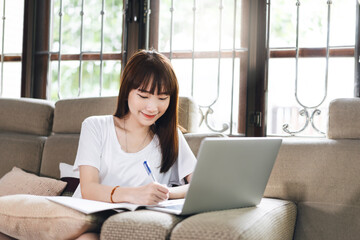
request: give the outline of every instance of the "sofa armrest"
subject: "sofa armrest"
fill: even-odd
[[[292,202],[281,200],[264,198],[258,206],[254,207],[234,209],[221,211],[217,211],[198,214],[187,218],[175,226],[171,234],[171,240],[182,239],[252,239],[256,240],[267,239],[265,240],[274,239],[292,239],[295,225],[296,213],[296,205]]]
[[[147,210],[138,210],[136,211],[132,211],[122,212],[114,215],[110,217],[106,220],[102,226],[101,230],[101,234],[100,238],[103,240],[122,239],[169,239],[171,231],[175,225],[184,218],[172,214]]]
[[[339,98],[341,99],[336,99],[330,102],[329,107],[329,113],[328,126],[327,137],[330,139],[360,139],[360,98]]]
[[[183,96],[179,96],[179,112],[178,117],[179,125],[184,128],[188,132],[197,132],[198,130],[200,119],[200,112],[199,107],[196,102],[192,98]]]
[[[226,137],[226,135],[219,133],[185,133],[184,136],[191,149],[195,156],[197,156],[198,151],[201,143],[204,138],[209,137]]]
[[[255,239],[253,240],[270,239],[292,239],[295,224],[296,214],[296,205],[289,201],[264,198],[258,206],[254,207],[208,212],[195,215],[186,218],[166,213],[147,210],[142,210],[131,212],[123,212],[112,216],[105,221],[101,230],[101,239],[111,240],[112,239],[197,239]]]
[[[360,211],[360,188],[359,177],[360,169],[359,165],[360,153],[360,139],[337,139],[337,140],[322,138],[284,138],[264,194],[264,197],[285,199],[296,202],[298,211],[294,239],[358,239],[358,234],[360,231],[360,223],[359,219]]]

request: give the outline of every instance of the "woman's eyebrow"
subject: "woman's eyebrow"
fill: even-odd
[[[138,88],[137,90],[142,93],[153,94],[151,90],[144,89],[142,88]]]
[[[145,93],[147,93],[152,94],[150,93],[152,92],[145,89],[139,89],[141,88],[137,89],[139,91]],[[169,92],[165,91],[163,92],[158,92],[157,95],[170,95]]]
[[[142,89],[138,88],[137,90],[141,92],[148,93],[149,93],[151,92],[145,89]]]

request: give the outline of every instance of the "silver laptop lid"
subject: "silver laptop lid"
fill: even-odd
[[[257,205],[261,200],[281,144],[282,140],[275,138],[233,138],[229,137],[227,138],[207,138],[202,141],[197,158],[198,160],[185,201],[182,211],[182,215],[198,213],[203,212],[253,206]]]

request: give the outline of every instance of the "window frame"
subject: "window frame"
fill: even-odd
[[[355,59],[359,59],[359,49],[360,51],[359,44],[360,36],[359,29],[360,25],[359,24],[360,17],[359,12],[359,1],[355,0],[357,9],[356,10],[356,25],[355,46],[329,46],[329,58],[335,58],[339,57],[344,58],[354,58],[355,67],[354,82],[354,93],[353,97],[360,97],[360,78],[358,77],[360,73],[360,63]],[[268,48],[269,55],[269,59],[283,58],[294,59],[296,58],[296,47],[290,47],[284,48],[279,47],[275,48]],[[322,58],[326,59],[326,47],[321,48],[299,48],[299,58]],[[270,0],[268,0],[268,1],[270,5]],[[269,23],[267,23],[269,28]]]
[[[210,51],[199,51],[197,50],[193,52],[192,50],[176,50],[170,49],[170,51],[160,52],[172,60],[183,59],[193,60],[200,59],[233,59],[231,58],[239,59],[241,63],[240,66],[240,73],[239,79],[234,79],[234,81],[239,81],[239,99],[234,101],[238,101],[238,112],[237,121],[238,125],[235,133],[231,125],[229,126],[230,130],[230,135],[237,136],[244,136],[246,133],[246,127],[247,121],[246,114],[247,88],[246,90],[247,83],[247,79],[249,52],[249,30],[251,29],[249,26],[250,16],[249,12],[252,5],[251,0],[239,0],[242,7],[240,10],[241,14],[240,13],[241,18],[240,49],[234,49],[234,57],[232,50],[223,50],[225,49]],[[257,2],[259,0],[253,0],[253,2]],[[217,131],[216,129],[211,131]],[[204,110],[206,107],[204,105]]]
[[[50,19],[51,15],[52,0],[45,0],[41,1],[31,0],[24,0],[24,22],[23,45],[22,70],[21,81],[21,97],[25,97],[47,99],[48,97],[47,89],[48,81],[49,62],[59,60],[59,53],[54,53],[50,51],[49,46]],[[104,60],[115,60],[123,62],[124,60],[123,48],[121,53],[99,53],[65,54],[61,53],[60,60],[64,61],[85,60],[83,61]],[[125,0],[124,3],[124,10],[128,10],[125,7]]]
[[[49,50],[49,44],[48,39],[51,10],[51,0],[38,1],[32,0],[24,0],[25,4],[24,17],[24,27],[23,44],[21,96],[26,97],[47,99],[47,80],[48,76],[49,62],[54,60],[58,60],[58,53],[51,53]],[[124,16],[123,27],[124,31],[123,36],[123,46],[122,53],[118,54],[109,54],[103,53],[103,59],[110,60],[121,60],[124,67],[129,57],[137,50],[145,47],[145,26],[143,19],[147,1],[134,1],[124,0],[123,4],[125,13]],[[244,60],[246,63],[241,66],[240,80],[240,90],[241,96],[239,101],[238,132],[245,134],[247,123],[246,114],[247,89],[246,91],[247,80],[247,61],[250,55],[246,52],[237,51],[234,57]],[[151,1],[150,30],[149,43],[151,47],[157,49],[158,44],[159,18],[159,0]],[[241,0],[243,5],[242,14],[243,21],[242,31],[247,32],[252,28],[248,26],[250,16],[249,12],[253,3],[249,0]],[[218,58],[218,51],[212,52],[195,52],[195,58]],[[80,54],[61,54],[61,61],[80,60]],[[173,58],[191,58],[192,52],[174,52]],[[100,54],[82,54],[82,60],[100,60]],[[232,51],[222,51],[221,56],[225,58],[232,57]],[[242,37],[241,41],[246,45],[249,41],[247,34],[242,33]],[[133,21],[136,14],[138,21]],[[261,0],[257,0],[254,2],[261,2]]]
[[[240,77],[239,121],[238,132],[243,133],[247,136],[266,136],[266,104],[267,78],[267,63],[269,58],[295,58],[295,49],[267,49],[266,42],[267,42],[268,18],[267,6],[271,0],[242,0],[242,19],[243,25],[241,30],[250,33],[246,36],[242,33],[241,41],[248,44],[248,53],[244,54],[237,52],[236,56],[245,60],[247,64],[242,65]],[[22,61],[21,88],[21,97],[41,98],[47,99],[47,89],[48,61],[58,60],[58,54],[49,52],[48,43],[49,19],[51,7],[51,0],[38,1],[34,0],[24,0],[24,18],[23,51],[22,56],[5,56],[3,61]],[[144,7],[146,7],[146,1],[134,1],[124,0],[123,5],[125,11],[123,24],[123,48],[121,53],[103,53],[103,60],[120,60],[124,66],[127,60],[137,49],[144,48],[144,28],[142,21],[131,21],[132,15],[144,16]],[[336,48],[330,49],[330,57],[354,57],[359,60],[360,44],[360,6],[357,0],[356,19],[356,35],[355,48]],[[151,47],[157,49],[159,16],[159,0],[155,0],[150,2],[152,13],[150,17],[151,21],[149,42]],[[299,51],[300,57],[326,57],[326,48],[301,48]],[[360,97],[360,61],[355,61],[354,97]],[[61,61],[80,60],[80,54],[62,54]],[[196,52],[197,58],[208,57],[217,57],[218,52]],[[187,58],[191,57],[191,52],[173,52],[173,58]],[[100,54],[83,54],[83,60],[100,60]],[[228,57],[232,52],[222,51],[222,57]]]

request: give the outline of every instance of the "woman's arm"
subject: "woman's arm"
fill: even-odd
[[[175,187],[173,187],[169,188],[169,199],[174,199],[185,198],[186,194],[188,190],[189,184],[186,184],[181,186]],[[190,183],[192,177],[192,173],[188,175],[185,178],[188,183]]]
[[[127,202],[142,205],[151,205],[156,204],[169,198],[169,189],[157,183],[151,183],[144,186],[136,187],[117,187],[114,192],[112,198],[113,202]],[[79,166],[80,173],[80,177],[81,193],[83,198],[86,199],[101,201],[106,202],[111,202],[111,193],[115,186],[109,186],[103,185],[99,183],[99,173],[97,168],[91,166],[85,165]]]
[[[82,198],[87,199],[101,201],[106,202],[110,202],[110,195],[113,188],[114,187],[102,185],[99,182],[99,174],[98,169],[92,166],[85,165],[81,165],[80,167],[79,165],[80,176],[80,180],[81,192]]]

